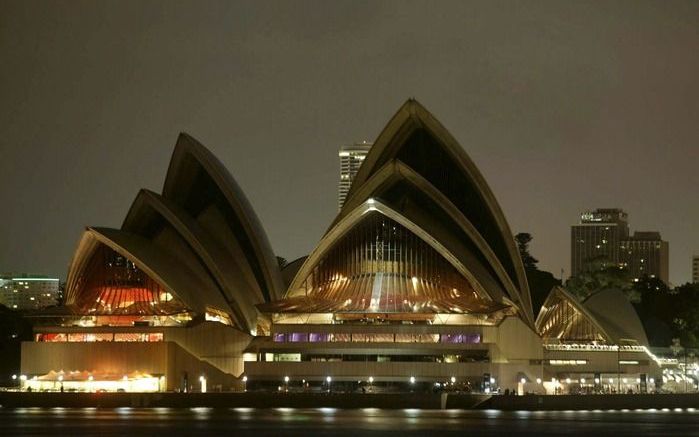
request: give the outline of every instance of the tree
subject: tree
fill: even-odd
[[[520,256],[522,260],[525,269],[533,270],[537,270],[537,263],[540,262],[529,253],[529,244],[533,238],[530,233],[519,233],[515,235],[515,240],[517,244]]]
[[[674,344],[675,339],[685,346],[693,348],[699,347],[699,284],[685,284],[671,289],[662,281],[656,278],[644,277],[632,286],[640,296],[640,301],[634,304],[646,331],[649,341],[652,346],[666,347],[672,340]]]
[[[588,260],[586,263],[588,270],[580,273],[576,276],[570,278],[566,283],[566,288],[573,294],[582,300],[600,291],[608,289],[617,289],[621,291],[628,297],[631,302],[637,302],[641,299],[639,295],[634,289],[630,274],[628,270],[612,263],[605,257],[599,257]]]
[[[0,356],[3,356],[0,360],[0,385],[6,385],[11,382],[10,375],[19,373],[20,363],[21,341],[31,341],[32,337],[32,327],[28,320],[23,317],[21,313],[11,310],[0,304]]]
[[[536,318],[540,309],[551,290],[554,286],[561,285],[561,281],[555,277],[552,273],[539,270],[537,266],[538,260],[529,253],[529,244],[534,238],[528,233],[518,233],[514,237],[519,249],[519,253],[523,263],[532,301],[533,312]]]
[[[279,268],[282,269],[288,264],[288,262],[285,258],[278,256],[276,257],[278,264]]]

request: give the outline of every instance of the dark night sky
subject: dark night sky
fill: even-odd
[[[569,270],[570,225],[577,221],[580,210],[620,206],[629,212],[632,230],[660,230],[671,246],[671,281],[682,284],[690,279],[691,255],[699,250],[699,2],[561,2],[290,2],[205,2],[0,1],[0,218],[0,271],[30,271],[63,277],[84,225],[119,226],[140,187],[160,191],[177,134],[186,130],[210,148],[225,164],[248,195],[278,255],[291,259],[310,251],[336,213],[337,147],[358,140],[372,140],[405,99],[415,96],[450,130],[483,172],[515,232],[528,231],[534,235],[533,254],[556,275]]]

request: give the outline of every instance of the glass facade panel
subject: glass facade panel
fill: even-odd
[[[481,342],[481,338],[480,334],[441,334],[440,341],[442,343],[467,344],[476,344]]]
[[[118,341],[141,342],[156,342],[163,341],[164,337],[163,333],[86,333],[40,333],[35,335],[35,341],[40,342],[105,342]]]

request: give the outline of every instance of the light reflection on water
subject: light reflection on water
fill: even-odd
[[[325,408],[280,408],[266,409],[244,408],[131,408],[0,408],[0,435],[16,435],[23,429],[49,429],[58,425],[62,435],[81,435],[86,428],[98,425],[103,429],[119,431],[126,425],[141,430],[141,435],[152,435],[153,427],[170,432],[189,434],[186,430],[195,430],[200,434],[205,431],[212,436],[238,428],[245,430],[244,435],[269,435],[270,430],[286,431],[288,435],[310,435],[316,430],[333,431],[338,430],[345,436],[355,437],[368,430],[389,434],[399,432],[406,435],[429,435],[443,431],[459,435],[468,429],[479,429],[479,434],[500,435],[526,430],[532,433],[550,434],[562,431],[596,433],[584,427],[594,426],[597,431],[603,433],[606,426],[622,427],[626,435],[633,433],[646,437],[651,435],[690,434],[683,429],[695,430],[699,424],[699,416],[694,408],[664,408],[665,415],[656,410],[635,410],[626,409],[614,411],[590,410],[539,411],[463,410],[380,409],[376,408],[349,409]],[[87,426],[85,418],[90,418]]]

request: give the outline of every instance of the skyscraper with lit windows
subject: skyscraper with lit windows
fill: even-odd
[[[590,271],[596,264],[607,265],[616,265],[620,264],[619,253],[620,242],[628,238],[629,232],[627,213],[620,209],[598,209],[582,213],[580,223],[571,227],[571,276],[576,276],[583,272]]]
[[[59,292],[59,279],[55,278],[50,278],[39,275],[17,274],[0,275],[0,303],[11,309],[18,310],[37,310],[58,304]]]
[[[372,144],[367,142],[362,142],[346,146],[341,147],[338,154],[340,158],[340,180],[338,186],[338,209],[342,209],[353,180],[365,158],[371,148]]]
[[[660,279],[666,283],[669,283],[669,242],[663,241],[659,232],[647,232],[635,231],[632,237],[621,241],[620,252],[620,264],[629,271],[631,278],[635,281],[639,280],[645,276]]]
[[[601,268],[616,266],[627,269],[632,280],[637,281],[646,276],[659,279],[669,284],[669,243],[663,240],[659,232],[653,231],[636,231],[630,236],[628,222],[628,214],[620,209],[597,209],[590,212],[581,213],[581,222],[571,227],[571,276]]]

